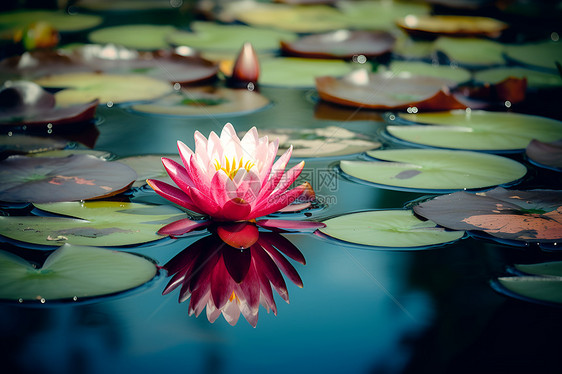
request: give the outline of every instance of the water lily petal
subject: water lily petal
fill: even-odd
[[[250,310],[248,312],[243,309],[242,312],[247,319],[247,314],[253,315],[258,313],[260,301],[260,282],[257,269],[254,261],[251,261],[248,271],[245,278],[243,282],[238,285],[239,293],[244,300]],[[269,283],[268,286],[270,288]]]
[[[269,281],[262,272],[257,272],[260,284],[260,304],[264,306],[269,313],[269,309],[271,309],[274,315],[277,315],[277,307],[273,295],[270,282]]]
[[[239,319],[240,314],[240,310],[238,304],[236,300],[235,300],[228,302],[225,307],[222,311],[223,316],[228,323],[232,326],[236,325]]]
[[[178,188],[161,181],[151,179],[147,179],[147,182],[152,189],[158,194],[168,200],[185,208],[193,211],[199,213],[204,213],[194,202],[188,194]]]
[[[293,243],[283,236],[276,233],[268,232],[261,232],[260,235],[260,243],[266,243],[273,246],[284,254],[288,257],[304,265],[307,263],[302,253]]]
[[[260,236],[257,228],[254,224],[246,222],[237,222],[239,223],[224,224],[217,227],[217,232],[220,238],[227,244],[234,248],[241,249],[249,248],[255,244]]]
[[[289,303],[289,299],[288,292],[285,282],[281,273],[269,255],[262,249],[260,245],[254,245],[251,249],[254,255],[253,257],[256,262],[256,268],[265,275],[282,299]]]
[[[284,193],[269,197],[261,202],[252,213],[252,216],[259,217],[271,214],[288,205],[295,201],[302,193],[306,188],[305,184],[303,184],[289,191],[284,192]]]
[[[190,159],[194,154],[194,152],[186,145],[181,141],[177,140],[177,147],[182,161],[185,167],[188,167]]]
[[[228,301],[233,291],[235,283],[226,268],[223,256],[221,255],[217,263],[213,269],[211,279],[211,293],[212,299],[216,308],[220,309],[224,307]]]
[[[223,250],[223,256],[225,265],[228,272],[234,281],[239,284],[246,279],[246,276],[250,268],[251,262],[251,253],[250,249],[241,250],[234,248],[229,247],[225,247]]]
[[[211,181],[210,190],[210,196],[215,203],[220,207],[224,206],[226,202],[236,197],[236,190],[234,185],[228,175],[222,170],[218,170],[214,175]]]
[[[195,187],[195,185],[191,179],[185,168],[175,161],[166,157],[162,157],[162,163],[167,172],[170,177],[179,188],[186,191],[190,188]]]
[[[302,280],[297,271],[289,261],[284,257],[273,247],[266,242],[258,242],[262,247],[270,256],[281,271],[296,285],[300,288],[302,288],[303,284]]]
[[[240,169],[236,174],[233,180],[236,190],[235,196],[251,204],[256,201],[260,191],[261,185],[261,181],[258,175],[251,170],[249,172],[245,169]]]
[[[301,173],[304,167],[305,163],[306,162],[302,161],[296,165],[288,171],[284,173],[279,183],[273,192],[271,196],[276,193],[281,193],[285,191],[298,177]],[[306,188],[303,192],[307,191],[310,185],[307,181],[306,183]]]
[[[265,184],[262,188],[259,198],[260,200],[267,196],[269,196],[277,186],[283,175],[287,164],[291,156],[293,147],[291,145],[288,150],[275,162],[272,167],[269,176],[269,178]]]
[[[251,205],[241,200],[241,199],[236,198],[227,202],[222,208],[219,218],[226,221],[233,221],[248,220],[252,209]]]
[[[161,228],[158,232],[159,235],[164,235],[177,236],[185,234],[190,232],[198,228],[204,227],[209,225],[212,222],[208,220],[202,220],[194,221],[187,218],[175,221]]]

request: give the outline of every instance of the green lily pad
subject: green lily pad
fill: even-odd
[[[100,16],[84,14],[69,14],[63,11],[35,10],[15,10],[17,11],[2,12],[0,15],[0,30],[13,30],[25,27],[32,23],[43,21],[53,25],[58,31],[76,31],[85,30],[99,25],[104,20]]]
[[[340,161],[340,167],[343,172],[350,176],[388,188],[422,191],[431,190],[438,192],[457,190],[482,188],[515,182],[524,176],[527,171],[526,167],[520,163],[504,157],[476,152],[420,149],[397,149],[395,150],[378,150],[367,152],[369,156],[379,160],[378,162],[360,161]]]
[[[407,59],[425,59],[430,58],[433,50],[433,41],[421,40],[414,39],[410,37],[405,33],[398,34],[395,46],[393,50],[394,54],[401,56]]]
[[[551,262],[548,262],[532,264],[522,264],[514,265],[515,269],[524,273],[532,275],[547,276],[555,276],[562,277],[562,261],[555,261]]]
[[[90,155],[102,159],[107,160],[111,158],[112,154],[109,152],[97,150],[89,149],[58,149],[60,150],[37,151],[28,155],[30,157],[67,157],[71,155],[77,155],[81,154],[86,155]]]
[[[458,66],[442,65],[436,65],[419,61],[393,61],[387,69],[396,75],[405,74],[428,76],[444,78],[459,83],[463,83],[471,79],[471,75],[469,71]],[[386,69],[381,69],[382,71]]]
[[[479,71],[474,74],[474,78],[477,82],[494,84],[499,83],[510,77],[521,78],[519,79],[526,78],[528,87],[537,88],[553,88],[562,86],[562,77],[558,74],[518,67],[502,67],[498,68],[488,69]]]
[[[545,41],[537,43],[532,43],[517,45],[508,45],[505,52],[507,57],[523,64],[556,70],[555,62],[558,61],[558,62],[562,61],[562,42],[558,41],[557,42],[551,41]]]
[[[480,66],[501,64],[505,63],[503,55],[505,49],[505,45],[491,40],[472,38],[464,38],[440,37],[434,43],[433,47],[435,51],[443,52],[451,61],[461,65]]]
[[[428,14],[431,9],[429,5],[421,2],[411,2],[393,1],[378,0],[374,1],[340,1],[337,5],[342,12],[347,26],[357,29],[384,30],[392,30],[397,28],[395,22],[396,18],[404,17],[408,15],[419,15]]]
[[[181,158],[176,154],[174,155],[149,155],[133,156],[119,159],[120,162],[132,168],[137,174],[137,180],[133,183],[133,187],[139,187],[146,184],[146,179],[156,179],[175,186],[175,184],[167,173],[162,163],[162,157],[167,157],[181,164],[182,164]]]
[[[528,299],[554,303],[558,304],[562,304],[562,277],[560,276],[544,277],[536,276],[531,276],[527,277],[502,277],[498,278],[499,284],[516,296],[524,299]],[[498,289],[500,292],[504,290]]]
[[[315,77],[324,75],[333,76],[342,76],[349,73],[353,70],[353,65],[340,60],[305,59],[303,58],[271,58],[267,59],[263,59],[260,63],[261,72],[259,82],[262,85],[266,85],[288,87],[315,87]]]
[[[448,231],[442,228],[436,227],[436,224],[430,221],[423,221],[415,217],[411,210],[381,210],[347,214],[323,221],[327,226],[318,230],[333,238],[356,244],[381,247],[406,248],[418,249],[424,247],[448,243],[459,239],[464,235],[464,231]]]
[[[113,294],[137,287],[153,279],[157,272],[156,266],[150,261],[142,257],[132,254],[91,247],[76,246],[65,244],[51,254],[42,266],[37,268],[25,260],[8,252],[0,251],[0,299],[17,301],[21,303],[32,301],[40,303],[47,303],[51,301],[67,299],[77,301],[83,298]]]
[[[47,76],[36,80],[39,85],[52,88],[67,88],[55,93],[56,102],[61,105],[68,105],[88,102],[95,99],[99,99],[101,103],[118,103],[151,100],[158,98],[167,94],[173,92],[173,87],[169,82],[141,75],[126,75],[95,73],[84,72],[86,73],[71,73]]]
[[[447,35],[457,37],[479,36],[490,37],[497,37],[509,26],[505,23],[492,18],[484,17],[453,15],[422,15],[420,16],[410,15],[395,20],[398,26],[410,34],[420,36],[424,36]]]
[[[261,28],[251,27],[243,25],[223,25],[211,22],[193,22],[190,26],[193,32],[175,31],[167,36],[167,41],[173,45],[182,45],[201,50],[221,50],[237,52],[245,42],[250,42],[256,51],[271,50],[275,50],[279,48],[279,44],[281,40],[287,40],[291,41],[296,39],[296,34],[291,32]]]
[[[0,155],[24,154],[38,152],[59,150],[64,148],[69,145],[69,141],[67,140],[56,137],[44,137],[16,134],[9,133],[8,135],[0,135]]]
[[[88,35],[89,40],[94,43],[101,44],[108,44],[110,43],[124,46],[130,48],[142,50],[149,50],[164,49],[170,46],[166,40],[167,36],[176,31],[175,27],[167,25],[156,25],[143,24],[139,25],[123,25],[99,29],[92,32]]]
[[[39,203],[52,202],[85,200],[110,196],[123,192],[131,185],[136,178],[136,173],[129,167],[118,162],[109,162],[90,155],[77,154],[62,158],[50,157],[39,158],[35,157],[13,156],[0,162],[0,200],[12,202],[35,202]]]
[[[185,218],[185,214],[180,210],[169,205],[157,206],[133,203],[96,201],[89,202],[72,202],[45,204],[34,204],[38,209],[67,217],[21,216],[0,217],[0,234],[12,239],[27,243],[52,246],[67,243],[92,246],[118,246],[138,244],[157,240],[163,238],[156,233],[160,228],[173,221]]]
[[[456,111],[432,113],[411,114],[399,113],[396,117],[418,125],[398,126],[387,126],[387,131],[396,138],[413,143],[442,148],[488,151],[523,151],[532,139],[543,141],[552,141],[562,138],[562,122],[543,117],[511,113],[456,110]]]

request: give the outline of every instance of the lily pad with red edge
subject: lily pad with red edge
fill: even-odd
[[[330,76],[323,76],[316,78],[316,88],[321,99],[333,103],[348,106],[381,110],[398,109],[405,109],[409,107],[415,107],[421,110],[436,110],[465,109],[466,105],[457,100],[450,92],[448,88],[456,86],[456,82],[447,79],[425,76],[395,75],[389,72],[372,74],[362,69],[354,72],[342,78]]]
[[[169,82],[146,76],[135,74],[117,74],[87,73],[73,73],[47,76],[36,80],[35,82],[43,87],[54,88],[65,88],[55,94],[56,101],[62,105],[79,104],[90,101],[95,99],[99,99],[101,103],[118,103],[153,100],[173,92],[172,86]]]
[[[533,139],[526,148],[526,155],[530,161],[542,167],[550,168],[557,170],[562,171],[562,139],[551,142],[542,142],[536,139]]]
[[[556,62],[562,61],[562,42],[558,41],[547,40],[541,42],[521,44],[511,44],[506,46],[505,53],[508,59],[512,60],[525,65],[550,69],[554,72],[556,72]]]
[[[387,116],[387,122],[401,124],[387,126],[387,132],[394,137],[411,143],[434,147],[495,152],[515,152],[524,150],[532,139],[547,141],[562,139],[562,122],[548,118],[514,113],[473,110],[469,111],[461,110],[442,112],[411,114],[403,113]]]
[[[505,64],[504,53],[506,45],[488,39],[472,38],[463,38],[439,37],[433,44],[433,51],[443,53],[448,57],[451,62],[464,66],[478,67]]]
[[[133,289],[148,282],[156,276],[157,269],[154,263],[140,256],[124,252],[119,252],[106,249],[65,244],[50,254],[42,265],[37,267],[20,257],[5,251],[0,251],[0,299],[16,301],[23,304],[32,303],[49,305],[53,301],[80,301],[94,297],[109,295]]]
[[[137,25],[122,25],[98,29],[88,34],[88,38],[92,43],[103,44],[111,43],[134,49],[145,50],[151,50],[164,49],[170,47],[165,38],[177,30],[174,26],[167,25],[135,24]]]
[[[527,191],[507,190],[503,188],[496,188],[489,191],[476,194],[462,191],[447,195],[440,196],[413,207],[415,213],[450,229],[483,232],[495,238],[530,243],[554,243],[562,241],[562,191],[556,190],[535,190]]]
[[[139,187],[146,184],[146,179],[157,179],[172,185],[174,185],[174,183],[168,175],[162,164],[162,156],[173,160],[181,164],[181,158],[177,155],[142,155],[138,156],[133,156],[119,159],[118,161],[132,168],[137,173],[137,178],[132,187]]]
[[[232,89],[221,87],[194,87],[192,88],[185,88],[180,92],[171,94],[160,99],[149,103],[132,105],[131,110],[141,113],[174,116],[200,116],[207,117],[211,115],[215,116],[220,115],[238,115],[247,114],[264,108],[270,104],[270,100],[259,93],[255,91],[236,89]]]
[[[224,51],[237,52],[244,43],[251,43],[253,47],[256,51],[270,51],[278,49],[280,40],[294,40],[298,36],[293,32],[278,30],[267,28],[260,28],[237,24],[231,24],[225,25],[212,22],[207,22],[195,21],[190,26],[192,32],[180,31],[176,31],[167,36],[167,40],[170,44],[180,46],[186,46],[203,51]]]
[[[281,49],[286,54],[299,57],[314,58],[350,58],[357,55],[362,55],[368,57],[374,57],[382,55],[391,51],[395,43],[395,39],[393,35],[384,31],[352,31],[343,29],[326,33],[306,35],[297,40],[293,41],[281,40]]]
[[[363,135],[338,126],[327,126],[327,127],[312,129],[292,128],[264,130],[260,130],[260,135],[267,135],[270,140],[278,139],[279,143],[278,155],[282,155],[292,144],[293,148],[293,157],[330,157],[341,156],[359,153],[381,147],[381,143],[373,140]]]
[[[431,36],[444,35],[458,37],[498,37],[508,26],[506,23],[492,18],[486,17],[451,15],[407,15],[396,20],[396,24],[401,28],[410,34],[416,36]]]
[[[350,243],[369,246],[402,249],[424,249],[428,247],[453,242],[463,237],[465,231],[449,231],[439,227],[431,221],[423,221],[415,217],[411,210],[380,210],[346,214],[325,220],[326,227],[318,229],[320,232],[332,238]]]
[[[64,158],[42,158],[19,156],[12,156],[0,162],[0,200],[10,202],[34,202],[39,203],[84,200],[93,199],[111,196],[127,190],[136,179],[136,173],[128,166],[118,162],[105,161],[91,155],[72,155]]]
[[[500,156],[475,152],[446,150],[416,149],[396,149],[392,150],[377,150],[366,153],[379,161],[340,161],[340,168],[347,175],[360,180],[372,183],[384,188],[413,191],[451,192],[455,190],[484,188],[516,182],[526,174],[527,170],[525,166],[516,161]]]
[[[73,123],[81,123],[93,120],[99,100],[94,100],[84,104],[61,107],[56,106],[56,101],[54,95],[46,91],[40,86],[35,83],[26,81],[17,81],[6,83],[0,90],[0,126],[29,126],[36,127],[51,124],[51,126],[58,126]]]
[[[158,230],[170,223],[185,217],[185,212],[168,205],[151,205],[134,203],[97,201],[88,202],[71,202],[44,204],[34,204],[36,208],[48,213],[61,216],[20,216],[0,217],[0,234],[11,239],[26,243],[50,246],[57,246],[67,243],[92,246],[119,246],[139,244],[154,241],[165,237],[158,234]]]
[[[500,67],[482,70],[473,73],[475,81],[482,83],[497,84],[511,77],[520,78],[526,78],[528,87],[540,89],[549,88],[554,88],[562,86],[562,79],[559,74],[549,72],[530,69],[522,67]]]

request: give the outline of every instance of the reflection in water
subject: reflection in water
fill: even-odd
[[[273,295],[272,287],[288,304],[289,300],[288,291],[282,273],[299,287],[303,287],[302,280],[293,266],[285,256],[305,265],[304,256],[289,240],[279,234],[271,232],[260,232],[257,241],[247,249],[235,248],[227,244],[216,234],[212,234],[197,241],[170,260],[164,267],[172,277],[162,294],[167,294],[180,286],[179,302],[190,299],[188,314],[198,316],[206,306],[207,319],[212,323],[222,314],[229,324],[236,325],[241,313],[254,328],[257,323],[260,303],[269,313],[271,309],[276,316],[277,310]]]

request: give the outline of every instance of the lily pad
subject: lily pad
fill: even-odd
[[[528,87],[535,88],[553,88],[562,86],[562,77],[558,74],[518,67],[502,67],[498,68],[488,69],[479,71],[474,74],[474,78],[477,82],[497,84],[511,77],[520,78],[526,78]]]
[[[222,115],[237,115],[246,114],[263,108],[270,104],[269,100],[258,92],[239,89],[232,89],[221,87],[208,87],[198,88],[194,87],[192,88],[184,88],[181,92],[177,93],[171,94],[159,100],[150,103],[133,105],[131,109],[136,112],[176,116],[200,116],[204,117]]]
[[[387,126],[387,131],[396,138],[412,143],[425,145],[434,147],[486,151],[523,151],[532,139],[547,141],[562,139],[562,122],[547,118],[513,113],[458,110],[447,112],[412,114],[401,113],[394,116],[406,121],[396,121],[408,124],[418,124],[405,126]]]
[[[101,23],[103,19],[99,16],[86,14],[69,14],[63,11],[35,10],[18,10],[14,11],[2,12],[0,15],[0,30],[14,30],[23,28],[34,22],[43,21],[55,26],[58,31],[80,31],[95,27]]]
[[[281,40],[281,50],[287,54],[300,57],[317,58],[350,58],[357,55],[361,55],[369,57],[373,57],[382,55],[391,51],[395,43],[395,39],[390,33],[382,31],[360,31],[339,30],[331,32],[304,36],[295,41]]]
[[[52,246],[58,246],[65,243],[93,246],[120,246],[144,243],[160,239],[164,236],[156,234],[158,230],[167,224],[185,217],[185,213],[174,207],[167,205],[158,206],[133,203],[97,201],[89,202],[70,202],[46,204],[34,204],[37,208],[47,212],[65,216],[66,217],[36,216],[22,216],[0,217],[0,234],[12,239],[27,243]]]
[[[460,84],[468,81],[471,79],[471,75],[468,70],[452,65],[441,65],[431,64],[420,61],[394,61],[388,66],[388,71],[392,72],[395,75],[403,75],[408,74],[414,76],[418,75],[436,77],[450,80]]]
[[[558,304],[562,304],[562,277],[560,276],[544,277],[536,276],[537,277],[529,276],[527,277],[501,277],[497,279],[498,282],[501,287],[495,287],[497,291],[507,294],[509,296],[520,298],[527,301],[538,301]]]
[[[477,66],[496,65],[505,63],[503,55],[505,49],[505,45],[488,39],[470,38],[439,37],[433,44],[434,51],[438,51],[443,53],[453,62],[460,65]]]
[[[260,85],[265,85],[287,87],[299,87],[303,88],[314,87],[314,77],[325,75],[336,76],[342,76],[351,72],[353,68],[352,65],[343,61],[332,60],[295,58],[268,58],[260,61],[261,72],[259,80]]]
[[[137,25],[123,25],[99,29],[92,32],[88,35],[89,40],[94,43],[101,44],[106,44],[111,43],[124,46],[130,48],[142,50],[149,50],[164,49],[170,46],[166,41],[167,36],[176,31],[175,27],[168,25],[160,25],[141,24]]]
[[[420,149],[397,149],[393,150],[378,150],[367,152],[369,156],[379,160],[378,162],[360,161],[340,161],[340,167],[343,172],[350,176],[388,188],[424,191],[444,192],[454,190],[483,188],[515,182],[524,176],[527,171],[526,167],[520,163],[504,157],[476,152]]]
[[[0,155],[7,157],[8,155],[19,154],[23,154],[64,149],[69,143],[68,141],[57,137],[44,137],[14,134],[10,134],[8,135],[0,135]]]
[[[505,52],[508,58],[523,64],[528,65],[556,70],[556,61],[562,61],[562,42],[558,41],[542,41],[544,42],[522,44],[518,45],[507,45]]]
[[[280,40],[292,40],[296,39],[296,34],[292,32],[252,27],[234,24],[226,25],[210,22],[205,22],[195,21],[190,26],[193,32],[177,31],[172,33],[167,36],[167,40],[170,44],[175,45],[188,46],[200,50],[219,50],[237,52],[243,44],[248,42],[252,44],[253,48],[257,51],[274,50],[278,49]]]
[[[489,37],[498,37],[508,26],[507,24],[492,18],[471,16],[445,15],[408,15],[404,17],[396,20],[397,25],[404,30],[409,33],[416,36],[426,36],[445,35],[459,37],[474,37],[478,36]]]
[[[67,157],[71,155],[80,155],[78,154],[86,155],[90,155],[101,159],[108,160],[114,156],[109,152],[104,151],[89,149],[57,149],[59,150],[36,151],[27,155],[30,157]]]
[[[532,264],[522,264],[514,265],[515,269],[526,274],[544,276],[557,276],[562,277],[562,261],[555,261],[553,262],[548,262]]]
[[[496,238],[526,242],[555,243],[562,240],[562,191],[554,190],[542,190],[520,191],[497,188],[492,190],[475,194],[462,191],[447,195],[440,196],[413,207],[415,213],[450,229],[483,232]]]
[[[526,155],[532,162],[540,166],[562,171],[562,140],[547,143],[533,139],[526,148]]]
[[[372,74],[362,69],[349,74],[342,78],[330,76],[323,76],[316,78],[316,88],[321,99],[332,103],[354,107],[374,109],[405,109],[413,106],[421,110],[442,110],[467,108],[464,104],[457,100],[449,91],[447,87],[456,87],[456,82],[447,79],[425,76],[412,76],[408,74],[395,75],[389,72]]]
[[[162,164],[162,156],[173,160],[181,164],[181,158],[177,155],[142,155],[140,156],[133,156],[119,159],[120,162],[132,168],[137,174],[137,180],[133,183],[133,187],[139,187],[146,184],[146,179],[157,179],[163,182],[173,185],[174,183],[169,176]]]
[[[36,80],[39,85],[51,88],[66,88],[55,94],[57,102],[63,105],[78,104],[91,101],[98,98],[102,104],[110,102],[114,104],[118,103],[151,100],[158,98],[173,91],[172,85],[168,82],[161,80],[141,75],[125,75],[94,73],[70,73],[44,77]]]
[[[0,251],[0,299],[17,301],[21,303],[29,302],[44,303],[64,299],[79,301],[84,298],[113,294],[137,287],[153,279],[157,272],[156,266],[150,261],[137,255],[98,248],[78,246],[65,244],[51,254],[42,266],[37,268],[22,258],[4,251]]]
[[[0,162],[0,200],[12,202],[35,202],[39,203],[65,201],[84,200],[111,196],[124,191],[131,185],[136,178],[136,173],[129,167],[118,162],[109,162],[90,155],[73,155],[63,158],[43,158],[19,156],[12,156]]]
[[[292,129],[288,128],[284,129],[260,130],[260,136],[268,136],[270,140],[278,139],[279,143],[278,155],[282,155],[292,144],[293,148],[292,157],[328,157],[341,156],[364,152],[381,146],[380,142],[371,140],[362,135],[338,126],[327,126],[327,127],[312,129]]]
[[[432,221],[423,221],[415,217],[411,210],[381,210],[379,211],[368,211],[343,215],[323,221],[326,225],[325,229],[320,227],[319,231],[333,238],[347,242],[356,244],[380,247],[422,249],[426,247],[452,242],[462,238],[465,231],[450,231],[437,227]]]

